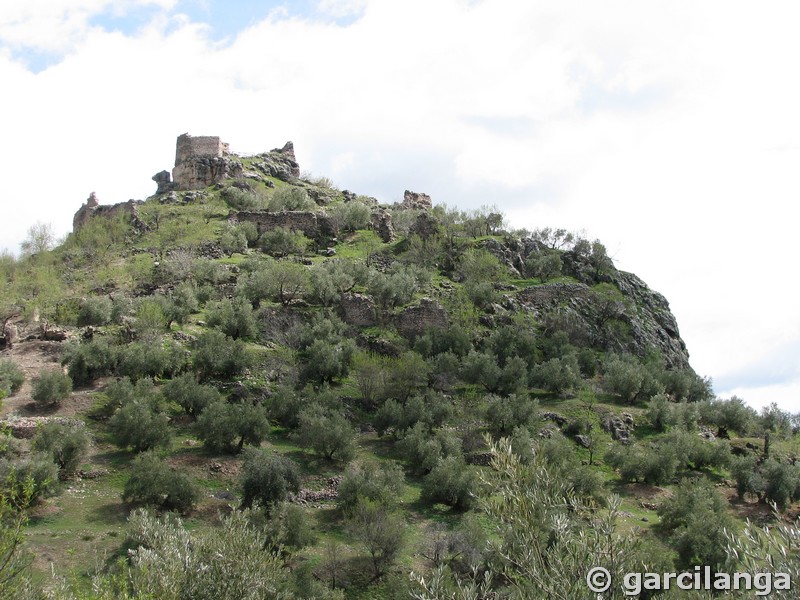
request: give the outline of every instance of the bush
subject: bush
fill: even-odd
[[[0,399],[15,393],[19,390],[25,380],[25,376],[23,372],[16,363],[8,359],[2,359],[0,362]]]
[[[79,422],[64,424],[56,422],[48,422],[39,426],[32,443],[33,449],[50,456],[59,468],[61,479],[75,473],[86,455],[90,442],[90,437],[83,423]]]
[[[298,429],[295,434],[295,438],[300,446],[311,450],[317,454],[329,460],[337,459],[343,461],[351,460],[355,452],[355,432],[353,427],[347,419],[336,411],[328,410],[316,404],[300,412]]]
[[[88,385],[96,378],[110,374],[116,366],[117,360],[117,349],[109,345],[103,338],[81,343],[68,343],[62,356],[62,364],[68,366],[68,374],[76,386]]]
[[[726,545],[725,530],[732,530],[733,521],[727,514],[725,501],[706,480],[683,480],[673,495],[665,498],[658,510],[661,521],[660,527],[669,537],[670,544],[678,553],[677,568],[682,569],[690,569],[697,565],[708,565],[717,570],[724,566],[726,558]]]
[[[486,399],[488,403],[486,411],[486,419],[492,434],[496,436],[506,436],[519,427],[527,428],[538,411],[538,402],[525,397],[513,395],[505,399],[495,395],[489,395]]]
[[[130,447],[137,452],[143,452],[159,446],[165,447],[170,445],[172,433],[169,427],[166,415],[157,412],[144,401],[133,401],[119,409],[109,421],[109,429],[117,445],[124,449]]]
[[[335,205],[328,209],[328,214],[334,221],[342,231],[353,231],[368,228],[371,221],[372,209],[362,202],[356,200]]]
[[[340,509],[347,513],[353,511],[359,503],[366,500],[387,507],[393,506],[402,493],[404,485],[404,476],[402,468],[396,463],[392,462],[381,464],[355,462],[349,464],[339,485],[337,503]]]
[[[461,440],[452,431],[443,429],[438,430],[432,435],[427,427],[421,423],[417,423],[407,431],[399,443],[399,448],[415,472],[424,474],[429,472],[439,463],[440,459],[452,456],[463,457]]]
[[[366,501],[361,503],[354,509],[353,514],[349,520],[348,527],[352,535],[364,545],[371,556],[374,575],[379,578],[395,560],[403,546],[405,541],[405,526],[401,518],[391,512],[385,507]]]
[[[311,241],[301,232],[282,227],[278,227],[262,234],[259,243],[260,248],[266,253],[275,256],[301,255],[305,253]]]
[[[237,210],[258,210],[264,207],[263,201],[254,193],[248,190],[244,190],[231,186],[224,188],[221,192],[222,198],[233,208]]]
[[[102,326],[107,324],[111,321],[113,304],[110,298],[103,296],[92,296],[82,300],[79,307],[77,321],[77,326]]]
[[[232,300],[227,298],[220,301],[207,308],[207,324],[221,331],[227,336],[233,339],[252,339],[257,336],[258,328],[255,316],[250,302],[244,298],[238,297]]]
[[[167,399],[178,404],[187,414],[196,418],[208,405],[221,400],[219,392],[213,387],[200,384],[194,376],[190,374],[184,374],[169,381],[162,387],[162,392]]]
[[[186,351],[175,342],[169,341],[163,344],[153,342],[133,342],[120,347],[117,356],[117,364],[116,371],[118,375],[128,377],[134,382],[143,378],[159,378],[165,376],[173,376],[184,369],[186,361]]]
[[[47,371],[32,380],[32,397],[39,406],[45,406],[58,405],[69,396],[72,391],[72,379],[60,371]]]
[[[200,335],[196,341],[192,355],[192,363],[202,379],[214,377],[228,378],[243,372],[251,365],[252,359],[244,342],[240,340],[234,340],[228,337],[224,333],[217,331],[207,331]]]
[[[571,390],[575,390],[581,385],[582,381],[577,360],[574,354],[569,354],[560,358],[553,358],[534,367],[531,379],[533,383],[547,390],[557,394],[563,394]]]
[[[450,456],[440,460],[423,480],[422,497],[425,501],[432,503],[440,502],[460,510],[464,510],[470,507],[473,501],[472,491],[475,485],[475,472],[465,464],[463,458],[456,456]]]
[[[11,460],[4,458],[0,459],[0,481],[5,486],[12,482],[12,490],[0,489],[0,497],[27,498],[32,503],[55,493],[58,480],[58,468],[49,455],[42,452],[34,452],[23,458],[18,458]]]
[[[162,510],[185,513],[191,510],[198,501],[200,494],[200,490],[186,474],[172,468],[152,452],[146,452],[136,457],[131,464],[129,477],[124,487],[122,498],[124,502],[136,502],[155,507]]]
[[[208,405],[198,418],[195,427],[198,436],[207,448],[213,452],[221,452],[236,453],[241,452],[245,444],[258,446],[266,438],[270,428],[263,407],[246,402],[235,404],[219,401]]]
[[[298,466],[291,459],[260,449],[246,449],[240,480],[242,492],[242,506],[247,508],[257,504],[269,509],[279,502],[284,501],[288,493],[298,493],[300,488],[300,478]]]
[[[288,211],[311,211],[316,209],[317,205],[308,195],[305,189],[293,186],[283,186],[274,190],[274,191],[268,202],[268,210],[276,212],[285,210]]]

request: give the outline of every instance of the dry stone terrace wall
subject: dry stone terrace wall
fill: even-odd
[[[241,211],[236,214],[236,219],[241,222],[247,221],[255,224],[259,234],[279,228],[285,228],[301,232],[307,237],[317,240],[338,236],[338,229],[334,221],[324,214],[310,211],[286,211],[274,212],[252,211]]]

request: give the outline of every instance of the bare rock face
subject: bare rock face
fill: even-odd
[[[395,239],[395,233],[393,227],[391,215],[386,209],[378,209],[371,215],[371,226],[381,240],[385,243],[389,243]]]
[[[272,177],[288,182],[294,182],[300,175],[300,168],[295,155],[293,143],[289,141],[281,149],[274,149],[269,152],[260,154],[256,156],[252,166],[264,175]]]
[[[341,304],[342,318],[345,323],[359,327],[371,327],[377,323],[375,305],[371,296],[359,293],[345,293],[342,297]]]
[[[429,298],[422,298],[418,305],[409,307],[402,311],[396,318],[395,324],[399,332],[406,337],[413,337],[421,334],[430,328],[446,328],[449,324],[449,318],[446,310],[437,302]]]
[[[157,188],[156,194],[162,194],[171,192],[176,188],[171,179],[171,174],[168,170],[163,170],[156,174],[151,179],[156,182],[158,187]]]
[[[400,208],[407,209],[430,210],[432,207],[432,201],[430,196],[424,193],[417,193],[406,189],[404,193],[404,198]]]
[[[228,157],[229,146],[215,136],[200,136],[196,137],[184,134],[177,138],[175,166],[172,171],[172,177],[173,181],[169,189],[186,190],[201,189],[230,177],[240,177],[243,171],[241,163]]]

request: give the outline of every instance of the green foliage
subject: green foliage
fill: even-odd
[[[692,480],[686,479],[681,481],[675,493],[664,500],[658,510],[661,521],[660,527],[668,535],[670,544],[678,553],[678,569],[690,569],[695,565],[708,565],[717,570],[723,567],[727,558],[725,550],[726,545],[725,530],[732,530],[732,519],[727,514],[724,500],[712,486],[704,480]]]
[[[228,378],[243,372],[252,364],[252,358],[243,341],[230,338],[220,331],[207,331],[200,335],[195,344],[192,354],[192,364],[202,379],[208,379],[213,377]]]
[[[228,403],[221,400],[208,405],[198,417],[195,428],[197,435],[208,449],[214,452],[241,452],[245,444],[257,446],[267,437],[270,427],[263,407],[248,402],[236,403]]]
[[[413,470],[418,473],[427,474],[443,459],[452,456],[459,458],[463,456],[461,441],[452,430],[438,429],[432,434],[427,426],[419,422],[407,430],[397,446],[405,457]]]
[[[419,423],[424,424],[427,428],[431,429],[441,426],[453,412],[450,401],[440,393],[429,389],[425,394],[413,396],[404,404],[392,399],[386,401],[375,413],[373,423],[380,435],[385,434],[387,430],[393,429],[396,437],[400,436],[408,429]]]
[[[128,479],[125,485],[122,497],[123,501],[139,503],[166,511],[189,512],[199,500],[200,490],[186,474],[174,469],[152,452],[146,452],[137,456],[132,462]]]
[[[628,403],[632,403],[639,399],[648,400],[654,396],[664,392],[664,387],[652,371],[632,357],[625,355],[610,355],[604,366],[604,384],[608,392],[619,396]]]
[[[335,205],[328,209],[328,214],[334,221],[342,231],[353,231],[361,229],[365,229],[369,226],[371,221],[372,209],[361,201],[356,200]]]
[[[19,367],[16,363],[9,359],[0,359],[0,399],[1,399],[17,392],[24,382],[25,378],[24,372]]]
[[[260,248],[266,253],[276,257],[294,255],[301,255],[305,253],[311,241],[301,232],[282,227],[277,228],[264,232],[259,241]]]
[[[254,242],[257,236],[257,232],[254,225],[250,222],[246,222],[241,224],[226,223],[220,236],[220,246],[223,252],[231,257],[234,253],[244,253],[247,249],[249,242]]]
[[[168,324],[162,303],[158,298],[146,298],[139,301],[136,310],[136,334],[141,339],[150,341],[165,332]]]
[[[269,201],[267,209],[274,212],[283,211],[312,211],[316,209],[317,205],[309,196],[305,189],[293,186],[286,186],[275,189]]]
[[[388,395],[404,402],[414,393],[427,385],[430,367],[420,355],[413,351],[406,351],[396,359],[387,361],[387,375],[386,390]]]
[[[329,460],[335,459],[345,462],[351,460],[355,452],[355,430],[348,420],[338,412],[326,409],[317,405],[312,405],[300,413],[298,419],[298,428],[295,434],[296,442],[302,447],[308,449]]]
[[[286,307],[294,300],[303,296],[309,290],[309,276],[305,267],[297,263],[286,261],[268,261],[241,279],[237,285],[237,294],[246,297],[254,306],[258,307],[262,301],[268,299],[278,301]]]
[[[240,484],[242,491],[242,506],[248,508],[256,504],[271,510],[275,504],[284,501],[289,493],[298,493],[300,489],[300,479],[299,470],[295,462],[282,456],[260,449],[247,449],[244,454],[244,461],[240,478]]]
[[[221,192],[222,198],[234,209],[243,211],[254,210],[258,210],[264,208],[264,204],[263,200],[253,192],[248,190],[244,190],[233,186],[225,187]]]
[[[329,259],[311,268],[310,277],[312,294],[315,300],[324,306],[331,306],[340,299],[342,295],[353,290],[358,285],[366,285],[369,275],[369,270],[364,262],[357,260]]]
[[[247,512],[235,511],[222,519],[220,527],[188,533],[180,520],[170,514],[158,519],[138,509],[129,518],[130,539],[129,564],[122,567],[123,577],[116,579],[102,577],[94,581],[94,588],[106,591],[103,600],[117,598],[157,598],[161,600],[178,600],[189,598],[196,600],[216,600],[224,598],[289,600],[294,597],[290,590],[290,575],[279,557],[265,549],[263,535],[251,526]]]
[[[0,480],[4,486],[0,491],[0,505],[3,497],[16,500],[25,499],[26,505],[19,508],[27,508],[27,504],[33,504],[44,498],[54,494],[57,488],[58,478],[58,468],[49,455],[43,452],[33,452],[24,456],[18,457],[0,457]]]
[[[33,256],[51,250],[55,244],[55,236],[51,223],[46,223],[38,222],[29,227],[26,238],[20,244],[20,249],[23,256]]]
[[[460,510],[469,509],[474,499],[473,493],[476,483],[475,473],[471,467],[467,466],[462,457],[452,455],[441,459],[425,477],[423,482],[421,499],[431,503],[441,502]]]
[[[367,462],[352,462],[348,466],[338,488],[337,506],[349,515],[363,500],[387,507],[395,506],[398,497],[402,495],[404,484],[404,474],[402,468],[397,463],[389,462],[379,464]]]
[[[378,306],[385,310],[404,305],[411,301],[418,286],[417,281],[413,273],[405,269],[400,269],[389,273],[373,272],[370,277],[367,290]]]
[[[107,324],[111,321],[112,313],[112,300],[104,296],[91,296],[81,300],[78,312],[77,321],[77,326],[102,326]]]
[[[561,274],[562,266],[561,253],[557,251],[548,251],[529,255],[525,261],[525,267],[527,271],[535,277],[539,278],[543,283]]]
[[[506,436],[519,427],[527,428],[538,413],[539,406],[537,400],[531,400],[523,395],[512,395],[506,398],[494,395],[490,395],[485,398],[487,402],[486,419],[490,430],[494,436]]]
[[[59,468],[61,478],[65,478],[76,472],[87,453],[90,442],[90,436],[82,422],[62,423],[52,421],[41,424],[38,428],[31,447],[36,451],[49,455]]]
[[[213,304],[207,308],[207,324],[221,331],[227,336],[234,339],[252,339],[257,336],[258,328],[255,315],[251,305],[245,298],[237,297],[232,300],[227,298]]]
[[[285,502],[274,507],[270,512],[269,528],[267,534],[266,546],[275,549],[295,551],[314,544],[317,540],[317,535],[312,527],[307,513],[302,507],[295,504]]]
[[[158,447],[165,447],[170,445],[172,435],[167,416],[154,410],[148,402],[139,400],[126,404],[119,409],[109,421],[109,429],[116,444],[121,448],[125,449],[130,447],[136,452],[143,452]]]
[[[33,479],[20,480],[16,471],[9,471],[0,485],[0,598],[16,598],[26,587],[28,569],[33,557],[23,549],[25,539],[24,528],[27,522],[26,508],[34,501],[35,485]]]
[[[168,400],[176,403],[189,415],[196,417],[209,405],[213,403],[221,400],[219,392],[213,387],[200,384],[193,374],[184,374],[167,382],[162,388],[162,392]]]
[[[559,394],[563,394],[569,391],[578,389],[582,382],[579,365],[574,354],[569,354],[559,358],[553,358],[534,367],[531,374],[531,382],[549,391]]]
[[[121,346],[117,353],[117,363],[116,374],[128,377],[134,382],[142,378],[159,378],[165,376],[173,376],[183,370],[186,364],[186,350],[174,341],[168,341],[162,344],[156,340],[149,342],[134,342]]]
[[[743,399],[734,396],[729,399],[715,399],[702,402],[699,406],[701,421],[709,425],[718,427],[721,433],[735,432],[741,435],[747,435],[755,425],[758,415],[755,410],[746,404]]]
[[[32,380],[32,390],[31,395],[33,399],[39,406],[43,407],[62,404],[60,403],[69,397],[72,391],[72,379],[60,371],[53,370],[44,372]]]
[[[348,525],[351,535],[361,542],[370,555],[375,577],[379,577],[385,573],[387,568],[396,560],[405,542],[405,526],[402,519],[384,506],[367,501],[362,501],[354,509]]]

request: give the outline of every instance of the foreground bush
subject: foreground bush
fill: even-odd
[[[69,424],[64,424],[56,422],[48,422],[39,427],[33,440],[32,447],[36,450],[50,456],[59,469],[61,478],[64,478],[76,472],[87,453],[90,442],[90,436],[83,423],[77,422]]]
[[[131,465],[129,478],[125,485],[122,497],[123,501],[140,503],[163,510],[185,513],[192,509],[199,498],[199,489],[187,475],[171,468],[168,464],[151,452],[146,452],[136,457]]]
[[[242,469],[240,481],[242,492],[242,506],[248,508],[256,504],[269,509],[275,504],[285,500],[289,492],[296,493],[300,490],[300,478],[298,466],[291,459],[260,449],[248,449],[245,453],[245,459]]]
[[[32,397],[37,404],[42,407],[58,405],[69,396],[72,391],[72,381],[70,377],[59,371],[48,371],[33,379]]]
[[[0,399],[8,396],[18,391],[25,380],[25,376],[21,369],[12,360],[4,359],[0,361]]]
[[[157,412],[144,401],[134,401],[120,408],[109,421],[109,428],[116,444],[124,449],[130,447],[137,452],[143,452],[159,446],[168,446],[171,440],[172,433],[169,427],[167,416]]]

